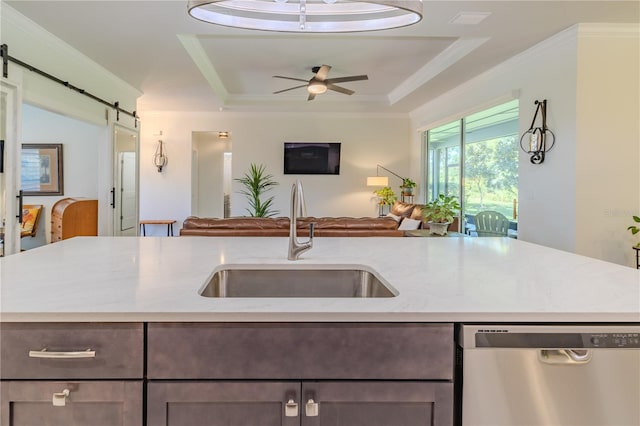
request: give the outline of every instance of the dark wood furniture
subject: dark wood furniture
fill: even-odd
[[[108,426],[239,425],[283,426],[452,426],[454,421],[454,379],[455,347],[452,323],[157,323],[3,323],[0,335],[0,424],[10,426],[57,425],[81,426],[92,425]]]
[[[98,222],[98,201],[91,199],[64,198],[55,203],[52,208],[51,227],[51,243],[78,236],[97,236]]]
[[[147,373],[148,379],[147,426],[168,426],[186,424],[205,424],[219,426],[231,424],[277,426],[287,425],[312,426],[323,424],[335,426],[433,426],[453,424],[453,397],[454,345],[452,324],[394,323],[240,323],[228,324],[206,323],[149,323],[147,333]]]
[[[56,425],[81,426],[93,425],[108,426],[139,426],[143,424],[143,372],[144,350],[143,325],[127,323],[24,323],[3,323],[0,344],[2,366],[0,373],[0,424],[10,426]]]

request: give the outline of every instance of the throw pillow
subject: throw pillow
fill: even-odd
[[[411,214],[415,206],[415,204],[411,204],[402,202],[400,201],[396,201],[391,208],[390,211],[392,214],[404,217],[410,217]]]
[[[400,222],[402,218],[401,216],[393,214],[394,213],[389,213],[385,216],[393,218],[396,222],[400,223]]]
[[[423,205],[415,205],[415,206],[410,216],[408,216],[412,219],[421,220],[423,220]]]
[[[398,228],[400,230],[417,230],[419,227],[422,221],[413,219],[408,218],[404,218]]]

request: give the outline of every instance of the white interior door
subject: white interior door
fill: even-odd
[[[136,169],[136,157],[135,152],[121,152],[119,160],[120,166],[119,187],[120,185],[120,214],[121,218],[120,225],[120,231],[125,232],[133,229],[135,234],[135,229],[137,225],[137,214]]]
[[[21,101],[20,87],[4,79],[0,79],[0,138],[2,147],[0,153],[1,160],[0,183],[0,240],[2,240],[0,254],[4,256],[20,252],[20,247],[19,199],[20,153],[19,145],[20,135],[19,125],[20,121]]]
[[[114,182],[113,187],[114,193],[113,197],[114,219],[114,236],[136,236],[138,232],[139,200],[138,166],[139,136],[138,131],[116,125],[114,137]]]

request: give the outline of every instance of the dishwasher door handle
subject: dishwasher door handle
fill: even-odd
[[[585,364],[591,361],[592,355],[592,351],[584,349],[542,349],[538,351],[538,360],[543,363],[554,365],[578,365]]]

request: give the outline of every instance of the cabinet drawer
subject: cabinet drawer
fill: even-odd
[[[154,323],[148,325],[148,377],[154,379],[371,379],[424,380],[453,380],[454,347],[453,326],[449,324],[396,323],[233,323]]]
[[[5,379],[54,379],[143,378],[143,324],[131,323],[2,323],[0,327],[0,378]],[[91,357],[87,350],[95,351],[95,356]]]
[[[10,426],[56,425],[75,426],[139,426],[143,425],[143,385],[141,380],[137,381],[108,381],[98,382],[86,381],[74,382],[62,381],[58,382],[48,381],[3,381],[1,386],[0,411],[0,424]],[[54,394],[62,394],[64,390],[68,391],[68,397],[56,396],[56,402],[64,401],[64,405],[53,406]]]

